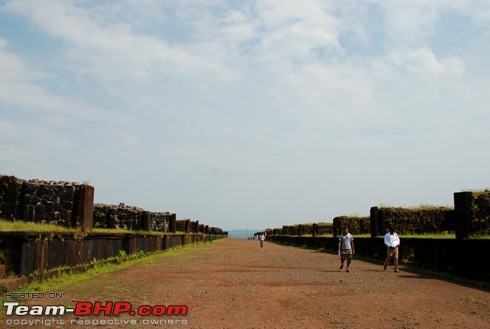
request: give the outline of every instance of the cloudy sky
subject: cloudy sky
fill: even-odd
[[[338,215],[368,215],[370,207],[382,204],[395,206],[452,205],[454,191],[490,188],[490,3],[486,0],[341,1],[289,0],[232,1],[220,0],[129,0],[107,1],[83,0],[0,0],[0,173],[21,178],[88,182],[95,187],[95,202],[136,205],[151,211],[175,211],[178,218],[189,218],[226,229],[280,227],[284,224],[327,221]]]

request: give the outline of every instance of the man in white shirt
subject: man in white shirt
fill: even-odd
[[[395,268],[395,272],[399,272],[398,269],[398,251],[400,243],[400,240],[396,232],[394,232],[394,228],[395,227],[391,226],[389,228],[389,232],[385,235],[384,240],[384,242],[388,249],[387,250],[387,257],[384,263],[384,270],[386,270],[387,266],[388,266],[391,259],[393,256]]]
[[[265,237],[266,236],[262,233],[259,238],[260,242],[260,247],[263,248]]]
[[[350,233],[348,232],[348,228],[344,228],[343,232],[344,233],[339,236],[338,253],[340,254],[341,258],[341,264],[340,269],[343,269],[344,263],[347,259],[347,263],[346,272],[350,272],[349,266],[350,267],[352,261],[352,257],[355,252],[354,247],[354,239]]]

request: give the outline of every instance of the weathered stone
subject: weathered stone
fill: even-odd
[[[34,211],[34,221],[39,222],[43,222],[41,221],[45,220],[46,216],[45,206],[40,202],[36,204]]]
[[[77,199],[74,203],[76,206],[74,210],[75,212],[75,226],[81,228],[85,232],[91,232],[92,230],[93,215],[94,193],[94,188],[89,185],[81,185],[76,194]]]

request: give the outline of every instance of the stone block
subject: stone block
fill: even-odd
[[[75,207],[74,208],[74,220],[75,218],[74,226],[81,229],[85,232],[91,232],[92,230],[93,217],[94,197],[94,187],[85,184],[78,187],[74,202]]]

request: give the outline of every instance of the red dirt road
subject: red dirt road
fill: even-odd
[[[490,328],[490,292],[449,282],[428,276],[406,272],[394,273],[391,266],[387,272],[383,271],[382,266],[354,259],[350,274],[339,270],[339,259],[334,255],[299,248],[282,246],[266,242],[264,248],[259,248],[259,241],[228,239],[211,243],[188,247],[148,263],[141,264],[122,271],[100,276],[72,287],[61,287],[61,291],[70,296],[69,305],[79,301],[129,301],[135,306],[144,305],[188,305],[188,314],[180,319],[185,319],[187,324],[163,325],[159,328],[386,328]],[[135,328],[151,328],[140,322]],[[78,328],[87,327],[76,325],[69,327]],[[112,328],[117,326],[103,326],[100,328]]]

